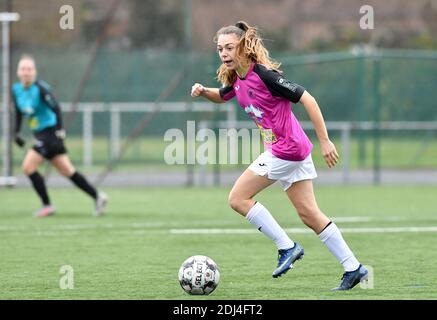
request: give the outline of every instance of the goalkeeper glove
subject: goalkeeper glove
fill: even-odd
[[[18,135],[16,135],[14,140],[17,145],[22,148],[22,146],[23,148],[25,144],[25,140],[23,139]]]

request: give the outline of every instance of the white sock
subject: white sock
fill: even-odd
[[[330,251],[337,259],[343,266],[345,271],[353,271],[357,270],[360,264],[346,243],[342,236],[341,232],[335,224],[331,222],[319,235],[319,237],[323,243],[327,246]]]
[[[247,220],[252,224],[260,231],[268,237],[274,241],[278,249],[288,249],[294,247],[294,242],[290,239],[286,233],[280,226],[267,209],[260,203],[256,202],[254,206],[251,208],[246,216]]]

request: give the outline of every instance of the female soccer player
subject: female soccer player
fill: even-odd
[[[236,181],[229,195],[229,205],[274,242],[278,249],[278,264],[272,275],[275,279],[292,268],[294,262],[302,258],[305,252],[302,246],[291,240],[266,208],[253,199],[258,193],[278,180],[295,208],[303,223],[312,229],[345,269],[340,286],[332,290],[348,290],[367,278],[368,271],[358,261],[346,243],[337,227],[319,208],[314,196],[312,180],[317,176],[311,156],[312,145],[292,112],[290,103],[302,103],[313,124],[320,143],[323,156],[329,168],[335,166],[339,157],[335,147],[329,138],[322,114],[316,101],[303,87],[285,78],[278,69],[280,64],[272,60],[259,35],[257,29],[242,21],[234,25],[221,28],[217,33],[215,39],[219,56],[222,62],[218,70],[218,80],[223,84],[221,88],[208,88],[198,83],[193,84],[191,93],[193,97],[201,96],[215,103],[222,103],[236,97],[240,105],[256,124],[260,130],[263,140],[265,150]]]
[[[65,132],[63,128],[60,107],[46,83],[36,79],[37,73],[34,58],[28,55],[23,55],[19,61],[17,71],[19,81],[12,86],[12,95],[16,110],[15,142],[22,148],[26,142],[20,137],[20,131],[23,114],[28,117],[28,122],[36,140],[32,148],[28,150],[22,165],[23,170],[30,180],[43,205],[41,209],[35,212],[34,217],[45,217],[55,213],[55,208],[51,204],[43,177],[36,171],[45,158],[64,176],[69,178],[74,184],[94,199],[95,203],[95,215],[102,215],[107,202],[107,197],[105,193],[100,193],[75,169],[66,153],[66,149],[64,145]]]

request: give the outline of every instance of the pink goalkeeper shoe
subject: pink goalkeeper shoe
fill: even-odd
[[[48,206],[44,206],[39,210],[34,213],[34,217],[39,218],[46,217],[54,214],[56,210],[55,209],[52,205],[46,205]]]

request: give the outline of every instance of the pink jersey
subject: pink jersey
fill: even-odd
[[[268,69],[263,65],[252,63],[245,78],[238,78],[232,86],[224,87],[220,89],[220,95],[226,102],[236,96],[239,104],[252,119],[256,124],[260,130],[265,148],[278,158],[293,161],[302,161],[310,154],[313,146],[292,111],[290,101],[297,104],[305,90],[303,87],[286,79],[277,71]]]

